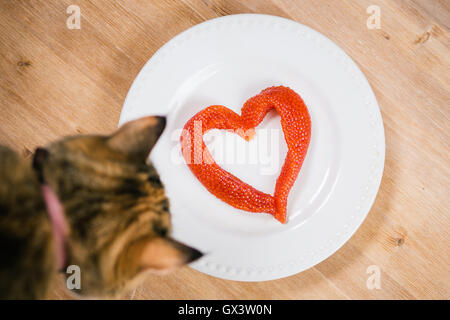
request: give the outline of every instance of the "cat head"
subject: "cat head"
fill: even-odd
[[[165,272],[193,261],[202,256],[200,252],[171,238],[170,207],[163,185],[154,167],[148,160],[148,156],[165,127],[165,117],[146,117],[125,124],[116,132],[109,136],[98,136],[90,135],[70,137],[52,144],[43,149],[36,150],[34,164],[42,183],[48,184],[56,193],[63,205],[69,226],[68,247],[68,265],[77,265],[81,272],[81,290],[73,290],[81,295],[98,296],[117,296],[134,285],[146,272]]]

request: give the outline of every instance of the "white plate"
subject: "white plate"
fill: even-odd
[[[330,256],[348,240],[364,220],[376,196],[383,172],[385,148],[383,123],[376,99],[365,77],[355,63],[334,43],[314,30],[293,21],[278,17],[255,14],[242,14],[218,18],[197,25],[178,35],[162,47],[145,65],[135,80],[126,98],[120,120],[120,124],[139,117],[156,114],[168,116],[167,128],[151,154],[151,159],[159,172],[171,201],[175,237],[209,254],[191,266],[197,270],[220,278],[244,281],[264,281],[289,276],[309,268]],[[282,225],[269,215],[249,213],[233,208],[211,195],[191,173],[181,157],[179,140],[180,130],[189,118],[209,105],[222,104],[238,112],[247,99],[272,85],[287,85],[302,96],[309,109],[312,121],[312,137],[306,160],[288,200],[288,223]],[[245,181],[265,192],[272,192],[287,149],[281,134],[275,151],[266,160],[280,160],[272,163],[272,174],[262,174],[263,166],[250,163],[250,155],[240,164],[226,163],[222,166]],[[255,153],[252,144],[229,135],[213,132],[206,134],[217,139],[206,145],[232,155],[228,142],[234,142],[241,152]],[[256,141],[261,140],[260,133],[267,128],[281,129],[278,115],[272,113],[260,125]]]

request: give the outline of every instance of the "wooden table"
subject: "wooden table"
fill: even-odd
[[[327,260],[300,274],[271,282],[247,283],[217,279],[188,268],[181,269],[167,276],[152,276],[128,298],[143,299],[223,299],[315,299],[319,298],[356,299],[381,299],[450,298],[449,202],[450,190],[449,132],[450,100],[450,38],[449,34],[450,4],[445,0],[284,1],[280,0],[224,1],[193,0],[115,1],[54,0],[50,1],[0,1],[0,143],[12,147],[27,157],[36,146],[45,144],[62,136],[80,133],[107,133],[115,130],[124,99],[133,80],[144,64],[160,46],[182,31],[203,21],[223,15],[254,12],[283,16],[311,27],[327,36],[347,52],[365,73],[375,93],[382,111],[386,136],[386,163],[380,190],[372,210],[360,229],[340,250]],[[81,8],[81,29],[68,29],[66,8],[73,3]],[[367,268],[374,265],[381,269],[381,288],[370,290],[366,284],[368,277]],[[369,29],[366,23],[370,15],[366,10],[371,5],[379,5],[381,28]],[[51,296],[56,299],[69,297],[60,284]]]

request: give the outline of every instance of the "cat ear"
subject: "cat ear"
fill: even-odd
[[[40,183],[44,183],[43,172],[43,165],[47,158],[48,158],[49,154],[48,150],[40,147],[36,149],[34,154],[33,155],[32,165],[34,169],[38,176],[38,179]]]
[[[168,238],[157,237],[152,240],[147,242],[143,248],[140,260],[140,266],[145,269],[162,270],[168,270],[185,265],[200,258],[203,254],[199,251],[172,239]]]
[[[184,265],[194,261],[203,256],[201,252],[195,249],[170,238],[160,237],[154,237],[136,241],[127,249],[127,255],[128,264],[134,264],[138,271],[144,271],[148,270],[159,271],[169,271],[173,269]]]
[[[162,133],[166,124],[166,118],[162,116],[148,116],[137,120],[131,121],[123,125],[121,128],[108,138],[107,143],[113,149],[126,154],[132,157],[140,159],[146,159]]]

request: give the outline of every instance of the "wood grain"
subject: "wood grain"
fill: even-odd
[[[217,279],[188,268],[181,269],[167,276],[152,276],[132,294],[124,298],[147,299],[317,299],[325,298],[348,299],[450,299],[449,239],[450,153],[449,143],[450,89],[450,6],[448,1],[429,0],[287,1],[278,0],[222,1],[195,0],[109,1],[54,0],[50,1],[0,1],[0,144],[8,145],[28,157],[34,148],[66,135],[81,133],[108,133],[116,128],[123,101],[134,78],[144,64],[159,47],[183,30],[208,19],[235,13],[263,13],[277,15],[292,19],[315,29],[334,41],[350,55],[366,75],[375,93],[382,111],[386,136],[386,163],[380,190],[372,210],[360,229],[336,254],[313,268],[295,276],[270,282],[246,283]],[[66,8],[73,3],[81,7],[81,30],[69,30],[66,26]],[[368,290],[366,268],[374,264],[381,268],[381,289]],[[368,29],[366,7],[377,4],[381,10],[381,29]],[[59,283],[50,298],[57,299],[71,298]]]

